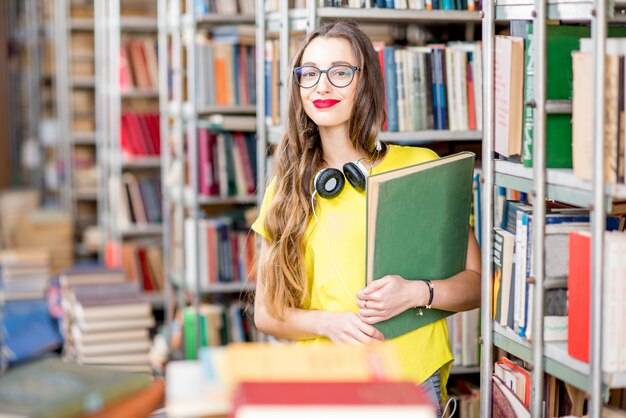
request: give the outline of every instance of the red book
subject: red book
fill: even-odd
[[[588,232],[571,232],[569,236],[568,289],[568,306],[576,308],[568,310],[568,353],[571,357],[589,363],[590,327],[590,263],[591,237]]]
[[[467,92],[468,114],[468,126],[470,130],[476,130],[476,121],[475,98],[474,86],[472,68],[471,62],[468,62],[466,67],[467,71]]]
[[[199,152],[198,159],[199,175],[198,190],[199,194],[208,196],[209,194],[210,171],[209,160],[209,146],[208,131],[205,129],[198,129],[198,144]]]
[[[138,120],[138,115],[134,113],[127,113],[126,116],[128,131],[132,149],[136,151],[136,156],[142,156],[149,155],[149,150],[146,145],[144,139],[142,130],[140,124]]]
[[[158,114],[150,113],[145,116],[151,133],[151,138],[153,142],[154,148],[156,151],[156,155],[160,155],[160,150],[161,146],[160,141],[160,122]]]
[[[148,125],[148,115],[144,114],[136,114],[131,116],[135,118],[135,119],[140,129],[144,147],[146,148],[148,155],[157,155],[157,151],[154,145],[154,142],[152,137],[152,133]]]
[[[381,382],[244,382],[239,385],[233,400],[230,418],[294,418],[331,417],[354,418],[400,418],[435,418],[435,408],[428,396],[419,386],[412,382],[385,381]]]
[[[233,134],[235,150],[239,155],[241,159],[247,188],[247,193],[253,196],[256,190],[256,186],[254,176],[252,169],[252,164],[250,160],[246,142],[244,134],[240,132],[237,132]]]
[[[152,281],[150,278],[150,274],[147,261],[145,248],[141,246],[137,246],[136,250],[140,264],[141,276],[145,291],[150,292],[153,290]]]

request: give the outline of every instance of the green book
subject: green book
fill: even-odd
[[[183,310],[183,329],[184,345],[185,359],[189,360],[193,360],[197,359],[197,346],[196,342],[197,338],[196,323],[196,317],[199,317],[200,337],[200,342],[199,347],[203,347],[207,345],[207,334],[206,330],[207,326],[207,322],[206,318],[201,311],[198,316],[195,307],[188,307]]]
[[[463,152],[435,160],[368,177],[367,198],[367,225],[366,284],[389,274],[396,274],[411,280],[438,280],[450,277],[465,269],[475,154],[469,152]],[[434,309],[422,309],[423,316],[415,309],[410,309],[394,317],[375,325],[388,339],[396,337],[450,315],[452,312]]]
[[[48,357],[10,369],[0,377],[0,416],[43,418],[68,417],[95,412],[150,385],[153,379],[147,374],[127,372],[65,362],[56,357]]]
[[[572,51],[579,49],[579,38],[589,37],[590,29],[585,26],[547,25],[547,50],[546,55],[547,61],[546,100],[571,100],[573,75],[572,68]],[[571,114],[555,114],[547,115],[546,122],[546,166],[550,168],[572,168],[572,127]],[[525,63],[524,100],[525,104],[534,99],[534,44],[533,25],[529,21],[525,41]],[[522,160],[524,165],[528,167],[532,166],[532,152],[534,133],[534,109],[525,105],[523,120]]]

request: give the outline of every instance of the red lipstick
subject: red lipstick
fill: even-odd
[[[321,109],[329,108],[333,106],[338,103],[339,103],[339,100],[329,99],[317,99],[319,100],[314,100],[313,103],[316,108]]]

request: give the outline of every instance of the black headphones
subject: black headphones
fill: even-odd
[[[344,164],[343,171],[335,168],[324,168],[317,173],[314,178],[314,186],[317,194],[324,198],[329,199],[333,198],[339,195],[343,189],[346,179],[358,192],[364,192],[367,183],[368,171],[359,159],[357,161]]]

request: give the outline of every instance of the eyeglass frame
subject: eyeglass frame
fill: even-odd
[[[300,66],[293,68],[292,72],[294,76],[294,80],[299,87],[308,89],[316,86],[321,80],[322,74],[326,73],[327,78],[330,84],[337,88],[343,88],[347,87],[354,81],[354,77],[357,71],[363,70],[358,66],[353,66],[345,64],[337,64],[339,65],[334,65],[325,70],[323,70],[315,66],[311,65]],[[344,86],[338,86],[332,82],[328,74],[330,70],[337,67],[345,67],[349,68],[353,71],[352,78],[349,83]],[[313,85],[306,87],[301,85],[298,79],[297,71],[303,68],[308,68],[314,68],[320,72],[317,81]]]

